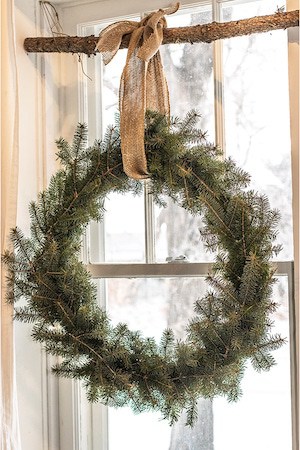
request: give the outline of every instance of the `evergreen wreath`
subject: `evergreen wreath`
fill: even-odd
[[[281,346],[284,341],[279,335],[270,335],[271,321],[269,316],[277,306],[270,300],[274,271],[269,260],[280,248],[273,245],[279,214],[270,208],[267,198],[248,189],[249,175],[236,166],[231,159],[221,160],[219,149],[207,143],[201,131],[196,128],[198,116],[193,110],[182,120],[172,119],[171,126],[167,119],[157,113],[147,112],[145,128],[145,146],[154,197],[157,202],[161,202],[161,194],[165,194],[194,215],[202,215],[205,226],[202,236],[208,249],[218,250],[212,273],[206,278],[210,288],[205,297],[195,302],[195,316],[186,327],[186,341],[176,341],[171,329],[165,330],[159,344],[152,338],[143,337],[139,331],[132,331],[122,322],[113,328],[107,315],[96,303],[96,292],[86,268],[78,259],[82,234],[90,219],[102,220],[105,196],[110,192],[139,194],[142,184],[127,177],[122,169],[119,128],[118,124],[108,130],[104,139],[87,148],[87,128],[79,123],[72,145],[61,139],[57,141],[58,154],[63,167],[52,177],[48,188],[40,194],[37,201],[30,204],[31,238],[26,238],[18,228],[11,231],[15,252],[5,252],[3,258],[8,268],[8,300],[13,303],[25,295],[27,305],[15,308],[15,318],[25,322],[33,322],[33,339],[43,344],[47,352],[62,357],[53,369],[56,375],[84,380],[89,401],[99,401],[114,407],[130,405],[134,411],[157,410],[172,423],[176,421],[184,408],[187,412],[187,424],[192,425],[197,417],[197,397],[211,398],[217,395],[226,395],[230,401],[240,396],[240,384],[246,360],[250,359],[256,370],[268,370],[275,362],[269,352]]]

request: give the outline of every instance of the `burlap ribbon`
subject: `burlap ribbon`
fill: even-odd
[[[177,3],[174,6],[151,13],[139,22],[129,21],[121,21],[108,26],[101,32],[96,48],[103,56],[103,64],[108,64],[117,52],[121,44],[124,35],[131,34],[125,66],[121,77],[119,97],[121,148],[124,171],[130,177],[137,179],[149,178],[144,146],[144,122],[146,109],[157,111],[168,116],[170,112],[168,89],[159,51],[163,38],[163,29],[167,26],[165,16],[176,12],[181,4]]]

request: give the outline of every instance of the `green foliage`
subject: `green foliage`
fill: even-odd
[[[96,306],[96,293],[86,269],[78,260],[82,232],[91,218],[101,220],[105,196],[111,191],[138,194],[141,190],[141,183],[130,179],[123,173],[120,146],[119,126],[109,128],[103,141],[87,147],[87,131],[85,125],[79,124],[71,145],[61,138],[57,143],[58,154],[63,167],[51,179],[48,189],[39,194],[37,201],[30,204],[31,238],[25,237],[19,229],[12,230],[11,237],[15,251],[4,253],[3,260],[8,268],[8,302],[16,301],[22,296],[26,297],[27,305],[16,309],[16,319],[33,323],[33,339],[42,343],[47,351],[60,357],[60,362],[53,369],[57,375],[85,380],[89,400],[116,406],[130,405],[137,412],[152,409],[157,410],[172,423],[177,420],[183,408],[187,410],[187,423],[192,426],[197,416],[196,399],[201,396],[210,398],[217,395],[227,395],[229,400],[236,400],[240,394],[240,384],[246,360],[250,359],[257,370],[268,370],[275,362],[269,352],[284,344],[279,336],[270,336],[270,313],[277,307],[270,301],[273,272],[268,259],[279,249],[273,245],[279,213],[271,210],[267,198],[245,189],[249,183],[249,175],[236,166],[232,160],[221,160],[219,149],[206,143],[202,132],[196,128],[198,114],[192,110],[184,120],[174,119],[170,124],[164,116],[150,112],[146,116],[145,143],[154,199],[162,204],[162,194],[166,194],[194,215],[202,214],[205,225],[201,235],[208,248],[219,251],[212,273],[207,279],[210,289],[206,296],[195,303],[195,316],[187,326],[187,336],[185,341],[176,342],[172,330],[165,330],[159,344],[122,324],[112,327],[104,311]]]

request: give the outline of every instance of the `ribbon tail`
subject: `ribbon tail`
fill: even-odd
[[[121,148],[124,172],[130,177],[136,179],[141,179],[148,178],[149,174],[147,168],[147,163],[144,146],[144,123],[146,103],[146,81],[147,63],[137,57],[136,41],[132,46],[128,52],[128,58],[121,78],[120,93],[120,124]]]
[[[164,13],[164,15],[169,15],[173,14],[178,11],[178,10],[180,7],[180,2],[177,2],[173,5],[172,5],[168,8],[163,9]]]
[[[170,107],[169,92],[166,78],[164,72],[159,50],[151,59],[148,65],[146,79],[146,110],[156,111],[160,113],[169,117],[170,115]]]

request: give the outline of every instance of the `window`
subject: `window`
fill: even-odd
[[[251,173],[254,188],[267,194],[273,207],[280,209],[282,218],[279,241],[284,243],[284,250],[277,260],[279,279],[273,294],[280,305],[274,317],[277,331],[287,337],[294,326],[293,285],[293,267],[291,192],[286,31],[277,31],[271,34],[255,35],[228,40],[223,43],[190,45],[186,44],[163,46],[162,56],[169,85],[172,114],[182,116],[192,108],[200,109],[202,130],[208,130],[208,139],[216,142],[243,167]],[[159,338],[165,326],[171,326],[181,338],[184,334],[184,325],[192,313],[192,304],[206,289],[204,279],[214,255],[206,253],[199,239],[200,219],[192,217],[166,199],[169,207],[162,209],[153,204],[146,181],[143,197],[110,195],[106,203],[107,214],[102,224],[92,223],[86,237],[85,258],[97,284],[101,306],[107,308],[113,321],[127,321],[133,329],[142,329],[145,334]],[[249,368],[243,381],[244,395],[240,402],[230,405],[221,399],[199,401],[199,419],[194,429],[183,431],[184,421],[180,419],[172,429],[155,414],[134,415],[127,409],[118,410],[108,409],[100,405],[88,405],[80,386],[74,384],[76,443],[73,448],[88,449],[155,449],[159,450],[193,448],[211,450],[227,450],[261,448],[292,449],[290,375],[290,358],[294,359],[293,341],[275,354],[278,364],[270,373],[257,375]],[[100,58],[86,58],[84,62],[86,71],[92,82],[81,73],[79,120],[88,122],[91,141],[102,135],[107,125],[112,124],[117,107],[119,81],[127,50],[121,50],[107,67],[103,66]],[[167,18],[169,27],[214,21],[228,21],[276,12],[277,3],[273,0],[268,2],[258,1],[229,1],[197,4]],[[79,25],[78,29],[81,35],[99,34],[100,29],[120,18],[107,16],[106,20]],[[179,255],[185,255],[190,263],[180,263]],[[191,304],[176,299],[193,299]],[[167,257],[173,258],[172,265],[165,262]],[[135,14],[129,18],[137,21],[139,16]]]

